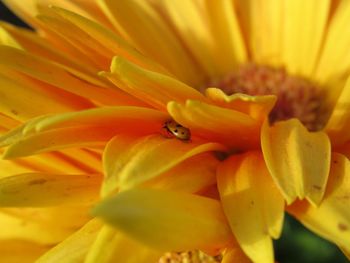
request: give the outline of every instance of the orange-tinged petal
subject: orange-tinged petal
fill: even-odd
[[[329,120],[326,127],[326,130],[330,137],[332,143],[336,145],[340,145],[344,143],[350,139],[349,131],[350,127],[350,79],[349,77],[339,96],[334,107]]]
[[[147,108],[127,106],[118,106],[116,107],[108,107],[96,108],[83,111],[67,113],[45,118],[34,124],[36,125],[31,127],[37,131],[43,131],[62,128],[85,126],[105,126],[118,127],[126,132],[134,132],[147,134],[148,133],[154,133],[159,132],[165,122],[169,117],[164,113],[153,109]],[[28,126],[26,133],[30,132],[29,128]]]
[[[83,262],[85,257],[96,237],[100,228],[101,228],[102,223],[95,219],[93,219],[86,224],[80,229],[63,241],[51,249],[46,253],[39,258],[35,263],[63,263],[61,262],[70,263]]]
[[[132,189],[132,190],[121,192],[112,198],[101,203],[94,210],[95,215],[101,217],[109,223],[137,240],[152,247],[165,251],[184,251],[203,248],[214,249],[221,248],[227,245],[231,239],[231,234],[219,202],[215,200],[190,194],[152,189]]]
[[[172,28],[164,20],[161,14],[156,11],[149,2],[133,0],[127,1],[100,0],[99,3],[101,7],[122,36],[135,46],[139,50],[144,54],[148,56],[163,66],[181,80],[192,85],[198,85],[203,82],[204,78],[203,74],[198,68],[195,61],[191,58],[181,42],[174,33]],[[124,10],[120,13],[118,10]]]
[[[39,257],[50,248],[47,246],[40,245],[36,243],[32,242],[17,240],[0,240],[0,247],[1,261],[7,263],[32,263]]]
[[[281,232],[284,212],[284,201],[268,172],[261,154],[257,152],[249,152],[243,155],[234,156],[226,160],[219,166],[217,174],[218,186],[224,210],[236,239],[244,251],[253,262],[273,262],[273,250],[271,237],[278,238]]]
[[[145,185],[147,187],[192,193],[195,193],[208,187],[216,184],[216,168],[219,162],[218,158],[215,158],[213,154],[209,153],[205,153],[188,159],[182,162],[176,166],[158,177],[146,182]]]
[[[132,187],[139,184],[156,177],[167,171],[183,161],[191,157],[204,152],[213,151],[223,151],[226,149],[221,145],[216,143],[184,142],[174,138],[170,139],[157,135],[153,135],[140,138],[126,135],[121,135],[113,138],[106,147],[103,158],[105,174],[105,178],[102,190],[102,195],[108,195],[119,187],[123,189]]]
[[[87,126],[80,127],[74,127],[63,129],[58,129],[31,135],[17,141],[8,147],[2,157],[8,159],[27,156],[45,152],[60,150],[62,149],[75,147],[80,148],[87,146],[103,145],[116,134],[118,133],[118,128],[105,127]]]
[[[13,38],[9,32],[7,32],[1,25],[0,30],[0,43],[1,45],[5,45],[20,49],[21,49],[21,45]]]
[[[168,111],[175,121],[190,129],[193,135],[223,143],[234,148],[244,149],[252,147],[256,147],[259,143],[259,123],[248,115],[237,111],[212,105],[203,102],[191,100],[187,100],[185,105],[175,102],[175,101],[168,103]]]
[[[151,105],[164,111],[167,103],[173,100],[183,102],[187,99],[205,100],[205,97],[199,92],[193,88],[176,79],[166,75],[144,69],[136,65],[129,62],[121,57],[115,57],[112,62],[111,67],[111,73],[106,72],[100,73],[126,92]],[[120,81],[124,85],[119,85]]]
[[[330,166],[331,146],[327,135],[323,132],[309,132],[296,118],[291,120],[278,122],[270,127],[266,122],[263,127],[261,137],[262,149],[266,163],[271,175],[282,192],[288,204],[292,203],[297,198],[301,199],[305,198],[315,205],[318,205],[322,200],[326,187]]]
[[[119,90],[113,90],[95,86],[72,75],[66,71],[64,67],[54,63],[48,60],[11,47],[1,46],[0,49],[0,55],[1,57],[0,64],[6,67],[20,72],[46,83],[74,94],[106,105],[139,105],[139,101],[133,98]]]
[[[252,262],[243,252],[240,248],[233,247],[235,248],[229,248],[224,252],[222,262],[220,263],[235,263],[233,262],[242,263],[250,263]]]
[[[277,99],[275,95],[253,96],[247,95],[245,94],[237,93],[230,95],[226,95],[221,89],[215,88],[208,88],[205,92],[207,97],[213,102],[217,105],[222,107],[231,109],[247,114],[253,118],[257,120],[261,121],[265,120],[272,109]]]
[[[91,204],[98,200],[98,189],[101,183],[102,176],[98,175],[82,175],[60,174],[28,173],[24,174],[19,174],[0,179],[0,207],[19,207],[23,206],[30,207],[39,207],[52,206],[64,204],[74,205],[75,204],[82,204],[80,205]]]
[[[329,180],[324,198],[321,204],[317,207],[310,206],[305,202],[297,202],[291,206],[287,207],[287,211],[293,215],[301,222],[312,231],[329,240],[348,251],[350,250],[350,167],[350,161],[344,156],[340,154],[333,154]]]
[[[98,235],[95,241],[90,249],[88,254],[84,262],[87,263],[114,263],[119,261],[122,259],[123,263],[145,263],[156,262],[161,257],[162,253],[158,251],[149,248],[139,243],[134,241],[123,234],[117,231],[113,228],[107,225],[105,225],[101,230]]]
[[[31,241],[40,244],[49,245],[56,244],[61,241],[74,232],[89,220],[88,213],[90,207],[84,206],[54,206],[56,207],[34,208],[0,208],[0,222],[1,226],[0,239],[23,240]]]

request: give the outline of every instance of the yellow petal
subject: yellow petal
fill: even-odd
[[[60,150],[62,149],[75,147],[80,148],[87,146],[103,145],[117,133],[119,129],[114,129],[110,127],[83,126],[81,127],[74,127],[70,128],[53,130],[32,135],[19,140],[14,143],[7,148],[3,156],[3,158],[9,159],[27,156],[45,152]]]
[[[54,206],[56,207],[34,208],[0,208],[0,223],[2,227],[0,233],[0,239],[25,240],[35,242],[39,244],[48,245],[56,244],[64,239],[73,233],[89,220],[88,213],[90,207],[84,206]]]
[[[350,250],[347,250],[343,248],[340,248],[343,253],[347,258],[348,259],[350,260]]]
[[[82,175],[60,174],[27,173],[25,174],[20,174],[0,179],[0,207],[19,207],[23,206],[32,207],[51,206],[65,204],[73,205],[76,204],[91,204],[98,200],[98,189],[101,183],[101,175]]]
[[[169,118],[166,114],[156,110],[148,108],[125,106],[118,107],[108,107],[96,108],[83,111],[69,113],[52,116],[42,119],[26,129],[26,133],[30,133],[30,129],[34,129],[37,131],[43,131],[62,128],[85,126],[106,126],[115,127],[128,133],[142,133],[146,134],[159,132],[165,121]]]
[[[334,107],[329,120],[326,127],[326,130],[329,135],[331,140],[332,140],[332,144],[339,145],[343,144],[350,139],[349,131],[350,127],[350,79],[349,77],[339,96]]]
[[[350,59],[350,55],[348,51],[348,48],[350,44],[350,34],[344,34],[348,28],[350,12],[350,1],[340,1],[335,10],[331,20],[329,22],[327,33],[324,39],[323,47],[320,56],[317,66],[315,74],[316,79],[321,82],[324,83],[334,78],[340,78],[349,72],[350,65],[349,63]]]
[[[292,203],[297,198],[301,199],[305,198],[313,204],[318,205],[322,200],[326,186],[329,172],[331,149],[330,142],[327,135],[323,132],[308,132],[304,126],[296,119],[278,122],[271,127],[266,122],[263,127],[261,137],[262,149],[266,163],[271,175],[282,192],[288,204]]]
[[[99,204],[94,210],[94,214],[101,217],[109,223],[137,240],[152,247],[165,251],[183,251],[202,248],[215,249],[225,247],[231,238],[231,235],[219,202],[215,200],[199,196],[184,193],[146,189],[134,189],[119,193],[114,197]]]
[[[114,25],[124,38],[131,42],[138,50],[150,57],[163,66],[181,80],[192,85],[198,85],[202,83],[204,79],[203,74],[197,67],[195,61],[191,59],[183,45],[173,32],[173,29],[169,27],[167,22],[163,19],[161,14],[156,12],[149,2],[131,0],[131,1],[100,0],[99,4]],[[118,11],[123,9],[123,13]]]
[[[236,248],[228,248],[225,252],[221,263],[232,263],[236,262],[243,263],[250,263],[252,262],[243,252],[240,248]]]
[[[101,228],[102,223],[95,219],[93,219],[86,224],[80,229],[72,235],[51,249],[39,258],[35,263],[72,263],[83,262],[84,259],[90,247],[94,241],[100,228]]]
[[[350,161],[345,156],[338,154],[333,154],[330,175],[324,199],[318,208],[309,205],[305,202],[298,202],[289,207],[288,206],[288,211],[304,224],[307,227],[314,232],[327,239],[348,251],[350,250],[350,168]]]
[[[105,174],[105,178],[102,189],[102,195],[108,195],[119,187],[123,189],[129,188],[154,178],[167,171],[183,161],[191,157],[204,152],[213,151],[223,151],[225,147],[216,143],[184,142],[174,138],[168,139],[158,135],[153,135],[140,138],[126,135],[121,135],[113,138],[106,147],[103,158]]]
[[[92,21],[84,17],[77,14],[61,8],[56,7],[52,7],[58,14],[71,22],[92,37],[112,53],[119,56],[124,57],[130,61],[147,69],[160,72],[166,73],[165,69],[158,65],[153,61],[144,56],[135,49],[126,41],[113,32],[104,27],[99,24]]]
[[[281,232],[284,212],[284,201],[268,172],[261,154],[257,152],[249,152],[243,155],[238,155],[226,160],[219,166],[217,174],[218,186],[224,210],[236,239],[249,258],[254,262],[273,262],[273,250],[271,237],[278,238]]]
[[[246,49],[239,25],[233,1],[227,0],[217,1],[205,0],[205,8],[208,13],[208,19],[211,36],[214,62],[220,76],[224,75],[233,70],[240,64],[245,62],[247,58]]]
[[[168,102],[172,100],[183,102],[187,99],[191,99],[204,100],[205,98],[201,93],[189,86],[171,77],[159,73],[146,70],[120,57],[115,57],[112,62],[111,67],[111,73],[103,72],[102,75],[106,77],[126,92],[148,103],[157,108],[164,110]],[[125,85],[119,85],[121,81]]]
[[[5,45],[20,49],[22,49],[21,45],[13,38],[9,32],[8,32],[2,27],[0,27],[0,43],[1,45]]]
[[[1,261],[5,263],[33,263],[39,256],[47,251],[49,247],[37,244],[33,242],[24,241],[18,240],[0,240],[0,247]]]
[[[284,20],[282,33],[283,53],[283,60],[289,72],[293,74],[308,76],[311,76],[318,61],[319,54],[328,20],[328,17],[330,9],[331,0],[310,0],[306,1],[302,0],[288,0],[284,2]]]
[[[0,55],[1,57],[0,64],[7,68],[15,70],[30,76],[41,81],[61,89],[90,100],[99,102],[108,105],[126,105],[130,104],[134,105],[138,105],[139,103],[136,99],[132,98],[121,91],[108,89],[94,86],[85,81],[79,79],[69,73],[62,67],[46,59],[38,57],[17,49],[5,46],[0,46]]]
[[[188,100],[185,105],[173,101],[168,104],[168,111],[175,121],[190,129],[193,135],[223,143],[235,148],[245,149],[251,147],[256,147],[259,143],[259,127],[258,122],[246,114],[233,110],[212,105],[201,102],[200,101]]]
[[[144,246],[136,242],[122,234],[118,232],[113,228],[109,226],[104,226],[99,233],[88,254],[84,262],[87,263],[114,263],[119,261],[122,259],[123,263],[145,263],[156,262],[161,257],[162,253]]]
[[[242,27],[242,31],[245,33],[245,37],[247,40],[248,48],[251,52],[252,60],[253,61],[259,64],[267,64],[276,66],[280,66],[282,62],[283,46],[282,38],[284,17],[286,16],[283,11],[284,2],[279,0],[248,0],[244,1],[237,1],[234,3],[238,5],[238,12]]]
[[[197,156],[192,157],[182,162],[173,168],[158,177],[154,178],[153,180],[147,181],[144,185],[147,187],[171,190],[191,193],[195,193],[208,187],[216,184],[216,168],[219,162],[212,153],[207,153],[203,154],[200,154]]]
[[[231,109],[247,114],[253,118],[257,120],[261,121],[265,120],[270,112],[274,106],[277,99],[275,95],[253,96],[247,95],[245,94],[237,93],[230,95],[226,95],[221,89],[215,88],[208,88],[205,92],[207,97],[213,102],[217,105],[223,107]]]

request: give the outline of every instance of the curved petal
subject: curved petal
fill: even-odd
[[[249,115],[254,119],[261,121],[265,120],[270,112],[274,106],[277,99],[276,96],[272,95],[256,96],[252,96],[244,94],[237,93],[230,95],[226,95],[221,89],[215,88],[208,88],[205,92],[207,97],[213,102],[217,105],[226,108],[232,109]]]
[[[224,210],[236,239],[244,251],[251,260],[258,263],[273,262],[273,247],[271,237],[278,238],[281,232],[284,212],[284,201],[282,196],[275,185],[265,165],[261,154],[257,152],[248,152],[247,154],[234,156],[226,160],[219,166],[217,174],[218,186]]]
[[[190,129],[193,135],[222,143],[236,149],[246,149],[259,146],[259,132],[260,128],[259,123],[248,115],[234,110],[223,108],[198,101],[191,100],[187,100],[185,105],[173,101],[168,104],[168,111],[175,121]]]
[[[113,228],[109,226],[104,226],[98,234],[96,239],[89,251],[86,258],[84,262],[87,263],[114,263],[120,261],[121,258],[124,263],[145,263],[156,262],[162,256],[162,252],[157,251],[151,249],[136,242],[117,231]]]
[[[165,109],[168,102],[173,100],[183,102],[187,99],[205,100],[205,97],[200,92],[180,81],[172,77],[155,72],[147,70],[129,62],[125,59],[121,57],[114,57],[111,66],[111,73],[106,72],[102,72],[101,75],[108,78],[112,82],[116,84],[119,88],[141,100],[161,110]]]
[[[101,183],[101,175],[82,175],[60,174],[27,173],[25,174],[19,174],[0,179],[0,207],[20,207],[24,206],[31,207],[39,207],[52,206],[64,204],[75,205],[73,204],[82,205],[91,204],[98,200],[98,190]]]
[[[292,203],[297,198],[307,198],[312,204],[317,205],[322,201],[327,182],[330,166],[331,145],[327,135],[323,132],[308,132],[304,126],[296,119],[278,122],[271,127],[266,123],[264,124],[261,136],[261,143],[265,161],[271,175],[281,190],[288,204]]]
[[[222,145],[215,143],[205,143],[185,142],[175,139],[168,139],[158,135],[154,135],[140,138],[125,135],[121,135],[113,138],[108,144],[104,152],[103,161],[105,173],[105,178],[102,189],[102,195],[108,195],[119,187],[123,189],[129,188],[154,178],[167,171],[183,161],[191,157],[204,152],[213,151],[224,151],[225,149]]]
[[[203,73],[198,68],[195,61],[191,58],[181,42],[174,33],[173,30],[163,18],[162,14],[157,12],[151,5],[149,1],[139,1],[135,0],[125,1],[101,0],[99,2],[100,6],[123,37],[133,44],[140,51],[153,59],[179,78],[187,83],[197,85],[201,83],[204,79]],[[118,10],[124,10],[120,13]]]
[[[101,217],[109,223],[139,241],[150,246],[163,251],[184,251],[196,249],[215,249],[224,247],[231,241],[231,235],[219,202],[215,200],[190,194],[151,189],[132,189],[132,190],[121,192],[112,198],[100,203],[94,210],[94,215]]]
[[[209,153],[204,153],[190,158],[182,162],[166,172],[159,176],[144,183],[146,187],[163,189],[168,190],[192,193],[195,193],[204,189],[208,187],[216,184],[216,168],[219,162],[218,158],[215,158],[213,154]]]
[[[287,207],[287,211],[293,215],[302,223],[311,230],[319,235],[343,248],[345,250],[350,250],[350,167],[350,161],[345,156],[335,153],[332,157],[332,162],[329,180],[324,198],[321,204],[317,207],[310,206],[305,202],[297,202],[291,206]]]
[[[244,263],[250,263],[252,262],[243,252],[240,248],[228,248],[224,253],[223,258],[221,263],[231,263],[235,262]]]
[[[89,249],[96,237],[98,232],[101,227],[102,223],[95,219],[93,219],[86,224],[80,229],[72,235],[48,251],[38,259],[35,263],[62,263],[60,262],[70,263],[83,262],[84,259]]]

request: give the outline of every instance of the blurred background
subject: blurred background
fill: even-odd
[[[280,263],[345,263],[349,262],[337,247],[327,241],[316,236],[306,229],[299,223],[290,216],[286,215],[282,237],[278,240],[274,242],[276,259]],[[4,20],[22,27],[28,27],[4,6],[0,0],[0,20]]]

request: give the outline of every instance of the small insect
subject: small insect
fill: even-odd
[[[176,122],[172,120],[170,120],[165,122],[163,128],[166,132],[166,137],[174,137],[180,140],[187,141],[189,141],[191,137],[191,134],[189,129],[184,127]]]

